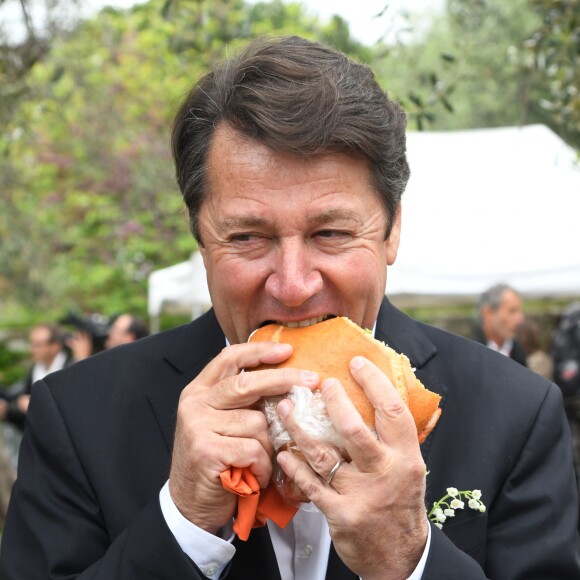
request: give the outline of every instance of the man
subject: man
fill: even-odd
[[[70,354],[64,348],[63,338],[59,328],[51,324],[40,324],[31,329],[29,335],[29,347],[33,364],[30,370],[10,401],[0,400],[0,418],[13,424],[20,429],[24,429],[29,402],[32,384],[49,374],[67,366],[72,362]]]
[[[516,337],[517,329],[524,321],[524,315],[521,298],[515,290],[506,284],[496,284],[481,294],[479,301],[479,323],[475,330],[475,340],[502,354],[511,358],[526,367],[526,354]]]
[[[28,429],[21,451],[20,471],[1,544],[1,578],[65,577],[182,579],[226,576],[230,579],[386,579],[572,578],[580,575],[576,496],[569,438],[559,392],[551,383],[481,346],[408,319],[384,298],[387,270],[396,260],[401,226],[400,198],[409,174],[405,153],[405,115],[378,86],[370,70],[323,46],[296,37],[256,42],[203,78],[189,94],[176,117],[172,141],[178,179],[206,267],[214,309],[188,325],[95,356],[35,386]],[[412,417],[386,377],[361,356],[350,361],[351,371],[376,408],[377,439],[369,432],[336,380],[320,381],[309,369],[241,371],[288,358],[291,346],[266,342],[246,343],[250,332],[268,320],[307,324],[327,315],[346,315],[410,359],[423,383],[443,396],[443,413],[437,427],[420,450]],[[271,478],[273,452],[264,415],[253,406],[263,396],[283,395],[295,385],[322,389],[331,419],[347,445],[351,461],[340,463],[337,448],[311,440],[293,421],[292,405],[286,400],[278,407],[292,438],[302,449],[304,460],[283,452],[276,458],[284,471],[321,511],[299,511],[284,530],[271,523],[253,530],[247,542],[231,539],[237,498],[221,486],[220,473],[232,466],[249,469],[264,488]],[[440,529],[429,522],[425,508],[445,495],[448,487],[482,491],[487,512],[460,511]]]
[[[129,314],[121,314],[113,321],[109,329],[106,343],[106,348],[112,348],[120,345],[129,343],[145,337],[149,334],[147,326],[143,320]]]

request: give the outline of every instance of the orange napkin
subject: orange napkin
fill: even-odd
[[[268,518],[282,528],[288,524],[298,509],[284,500],[272,482],[262,491],[256,478],[249,468],[232,467],[219,475],[225,489],[238,495],[237,515],[234,522],[233,529],[241,540],[247,540],[250,534],[251,529],[264,526]]]

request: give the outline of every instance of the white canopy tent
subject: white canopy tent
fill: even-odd
[[[515,127],[449,132],[408,133],[408,154],[412,175],[403,198],[403,215],[401,245],[397,261],[388,271],[387,295],[446,296],[475,296],[494,283],[505,282],[527,295],[580,295],[580,170],[575,151],[544,125],[532,125],[520,128]],[[200,254],[194,253],[191,260],[152,273],[149,280],[149,311],[154,329],[156,319],[164,307],[172,305],[187,309],[194,317],[211,306]]]
[[[148,310],[151,323],[151,331],[156,333],[159,329],[159,318],[164,309],[181,313],[191,313],[192,320],[211,307],[211,301],[207,285],[205,268],[200,252],[194,252],[189,260],[166,268],[154,271],[150,274],[148,282]]]
[[[403,220],[401,245],[397,261],[391,270],[387,287],[390,294],[464,295],[478,293],[501,280],[528,294],[580,294],[580,170],[575,151],[543,124],[519,128],[501,128],[451,132],[409,133],[408,138],[408,154],[412,175],[403,198]]]

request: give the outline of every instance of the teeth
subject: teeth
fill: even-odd
[[[301,327],[307,327],[323,321],[330,317],[328,315],[321,316],[305,320],[299,321],[290,321],[286,322],[278,321],[276,323],[290,328]]]

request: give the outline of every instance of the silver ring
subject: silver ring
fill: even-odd
[[[325,478],[325,480],[326,484],[330,485],[333,478],[340,467],[345,461],[345,459],[341,457],[334,466],[329,473]]]

